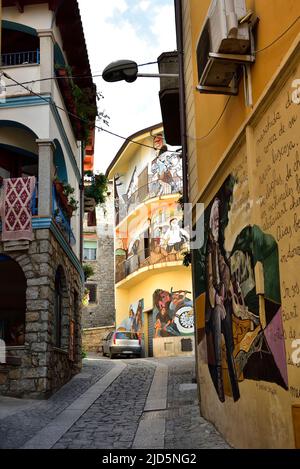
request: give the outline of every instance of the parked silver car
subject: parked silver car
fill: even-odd
[[[121,354],[140,357],[141,355],[141,339],[139,335],[135,332],[123,331],[115,331],[109,333],[105,339],[104,337],[102,344],[103,354],[113,358],[117,355]]]

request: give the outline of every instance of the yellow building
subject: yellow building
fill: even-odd
[[[181,152],[169,151],[164,142],[162,125],[159,124],[140,131],[129,137],[120,149],[107,170],[107,176],[114,181],[114,193],[116,212],[115,241],[115,285],[116,325],[118,330],[128,330],[140,332],[145,356],[167,356],[192,354],[194,347],[194,318],[192,300],[192,289],[191,268],[183,265],[184,254],[189,250],[189,233],[182,228],[183,215],[181,206],[178,202],[182,191],[182,169]]]
[[[299,279],[300,229],[300,92],[300,4],[299,0],[245,1],[175,0],[178,45],[181,75],[181,90],[185,95],[185,121],[182,126],[183,143],[187,150],[189,190],[189,198],[195,208],[197,203],[204,203],[204,244],[193,252],[193,280],[197,327],[198,379],[203,416],[213,422],[230,443],[239,448],[300,448],[300,283]]]

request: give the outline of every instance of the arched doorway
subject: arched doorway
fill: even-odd
[[[6,346],[20,346],[24,345],[25,339],[25,324],[26,302],[26,292],[27,284],[25,276],[19,264],[11,258],[4,255],[0,255],[0,335],[0,339],[5,341]]]

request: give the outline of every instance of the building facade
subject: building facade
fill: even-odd
[[[182,226],[183,213],[179,201],[182,189],[182,172],[181,153],[168,150],[163,138],[163,129],[160,124],[140,131],[130,137],[121,148],[107,170],[108,179],[114,179],[115,221],[115,281],[116,325],[117,329],[138,332],[141,336],[145,356],[168,356],[192,353],[194,344],[193,338],[194,330],[191,276],[190,267],[183,266],[183,258],[189,247],[189,234]]]
[[[111,181],[108,185],[108,193],[106,201],[103,206],[96,207],[96,226],[90,226],[88,213],[85,215],[84,220],[83,235],[84,239],[83,244],[83,259],[84,265],[90,266],[93,270],[94,274],[87,278],[85,283],[86,293],[86,303],[83,308],[82,315],[82,325],[84,329],[97,328],[108,326],[112,326],[115,322],[114,278],[114,211],[113,188],[113,184]]]
[[[300,300],[298,275],[300,234],[299,225],[299,169],[300,101],[298,92],[300,73],[300,3],[292,0],[268,2],[260,0],[241,2],[202,1],[175,1],[178,45],[180,60],[182,102],[185,98],[184,121],[181,131],[187,151],[189,198],[195,209],[197,203],[204,203],[204,240],[201,247],[193,251],[193,280],[196,317],[197,365],[202,415],[211,421],[233,446],[243,448],[300,448],[300,378],[299,357],[300,329],[299,314]],[[221,18],[228,27],[224,43],[218,42],[222,30],[213,28]]]
[[[83,198],[83,178],[84,140],[90,130],[76,116],[81,97],[76,103],[74,90],[81,90],[90,107],[89,121],[95,121],[96,105],[94,86],[90,78],[74,80],[68,79],[68,74],[91,77],[91,74],[77,1],[72,0],[62,5],[57,1],[46,2],[31,0],[19,2],[4,0],[2,4],[2,68],[6,89],[0,100],[0,171],[2,191],[0,258],[0,338],[6,349],[5,363],[0,363],[0,394],[15,396],[46,397],[55,391],[81,369],[81,300],[84,278],[81,265]]]

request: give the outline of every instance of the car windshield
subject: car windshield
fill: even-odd
[[[129,332],[117,332],[115,336],[116,339],[123,339],[138,340],[138,335],[137,333]]]

